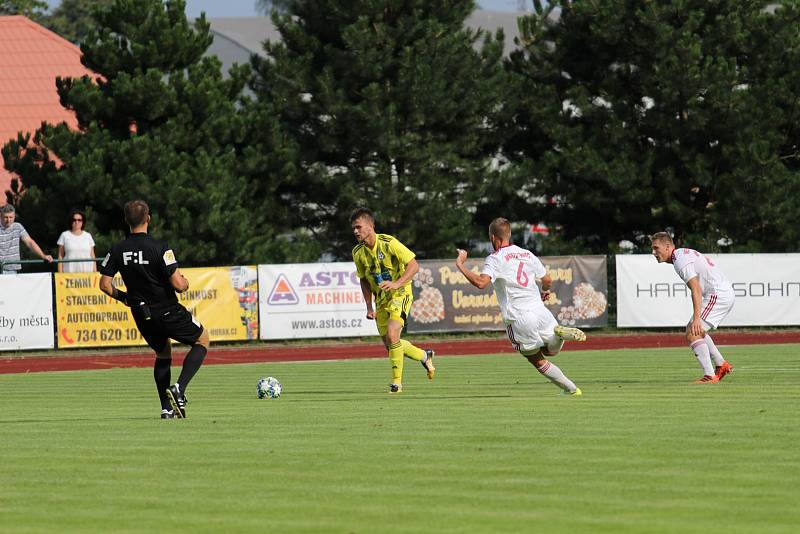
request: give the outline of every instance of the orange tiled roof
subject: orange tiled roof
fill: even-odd
[[[58,35],[22,16],[0,16],[0,147],[16,136],[20,131],[33,133],[45,121],[55,124],[65,121],[71,127],[78,127],[74,114],[61,106],[55,85],[55,77],[93,75],[80,63],[81,53],[79,48]],[[0,205],[5,204],[5,191],[9,187],[11,176],[5,169],[0,159]]]

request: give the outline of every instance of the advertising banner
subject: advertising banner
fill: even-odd
[[[777,326],[800,325],[800,254],[707,254],[732,282],[736,299],[733,309],[720,326]],[[686,326],[692,315],[692,305],[689,289],[669,263],[658,264],[652,255],[617,255],[616,260],[617,284],[617,321],[619,327],[650,327]]]
[[[58,340],[59,348],[145,345],[127,307],[103,294],[99,288],[100,273],[56,273],[56,300]],[[180,303],[196,316],[209,332],[212,341],[254,339],[258,331],[257,290],[257,271],[255,266],[237,266],[235,267],[193,268],[180,269],[190,282],[190,290],[177,296]],[[126,290],[119,274],[113,282],[116,287]]]
[[[127,307],[102,293],[99,288],[100,273],[95,272],[88,273],[55,273],[56,316],[58,348],[140,345],[144,344],[130,315]],[[113,282],[116,287],[125,290],[121,277],[117,276]]]
[[[190,283],[190,290],[178,295],[179,302],[193,314],[209,332],[211,341],[251,340],[258,338],[258,289],[257,266],[247,266],[192,268],[180,269]]]
[[[413,288],[414,299],[408,324],[408,331],[413,333],[488,330],[505,330],[494,292],[491,285],[481,291],[470,284],[455,266],[454,260],[420,260],[420,271],[414,279]],[[607,279],[606,258],[601,256],[540,257],[553,281],[550,295],[545,304],[552,312],[560,324],[581,327],[599,327],[607,325]],[[479,274],[483,266],[483,259],[469,259],[466,267]]]
[[[352,262],[335,263],[266,265],[258,265],[260,318],[260,339],[282,339],[369,336],[377,335],[377,329],[374,321],[366,319],[366,306],[363,299],[359,280]]]
[[[0,351],[11,350],[54,348],[53,328],[52,281],[51,273],[32,273],[16,275],[0,275]]]

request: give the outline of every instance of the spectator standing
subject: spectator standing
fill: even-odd
[[[95,259],[95,243],[91,234],[84,230],[86,218],[84,213],[79,210],[73,210],[69,217],[69,230],[62,232],[57,242],[59,260]],[[87,261],[85,262],[70,262],[58,264],[58,272],[93,272],[97,270],[95,261]]]
[[[0,262],[3,262],[0,274],[17,274],[21,269],[21,264],[5,263],[9,261],[20,260],[20,255],[19,242],[21,241],[35,254],[42,259],[48,262],[53,262],[52,256],[44,253],[37,243],[33,240],[23,226],[19,223],[15,221],[16,213],[14,206],[10,204],[6,204],[0,210]]]

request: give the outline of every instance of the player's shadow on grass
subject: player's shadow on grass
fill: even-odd
[[[354,398],[352,395],[357,395],[358,399],[373,400],[376,395],[385,395],[386,399],[403,398],[412,398],[416,400],[423,400],[427,399],[438,400],[444,399],[493,398],[511,398],[515,397],[514,395],[502,394],[436,395],[429,395],[422,392],[412,393],[410,392],[392,395],[388,393],[376,392],[372,393],[363,391],[351,392],[333,391],[329,392],[313,391],[293,391],[292,395],[307,395],[313,398],[303,399],[297,399],[293,398],[291,402],[295,403],[312,402],[319,402],[319,395],[350,395],[346,398],[333,398],[325,399],[325,402],[353,402]]]
[[[424,395],[414,396],[414,400],[426,400],[431,399],[431,400],[454,399],[464,399],[477,398],[481,399],[498,398],[516,398],[520,396],[512,395],[487,394],[455,395]]]
[[[96,416],[92,418],[63,418],[41,419],[33,419],[11,420],[0,419],[0,425],[27,424],[55,423],[60,422],[95,422],[99,420]],[[110,416],[105,420],[112,420],[142,421],[146,420],[161,421],[160,417],[156,416],[134,416],[126,417]]]

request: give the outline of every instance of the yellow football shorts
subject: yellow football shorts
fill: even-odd
[[[379,334],[386,337],[389,320],[399,321],[403,326],[410,310],[413,299],[411,295],[406,295],[388,301],[376,310],[375,319]]]

